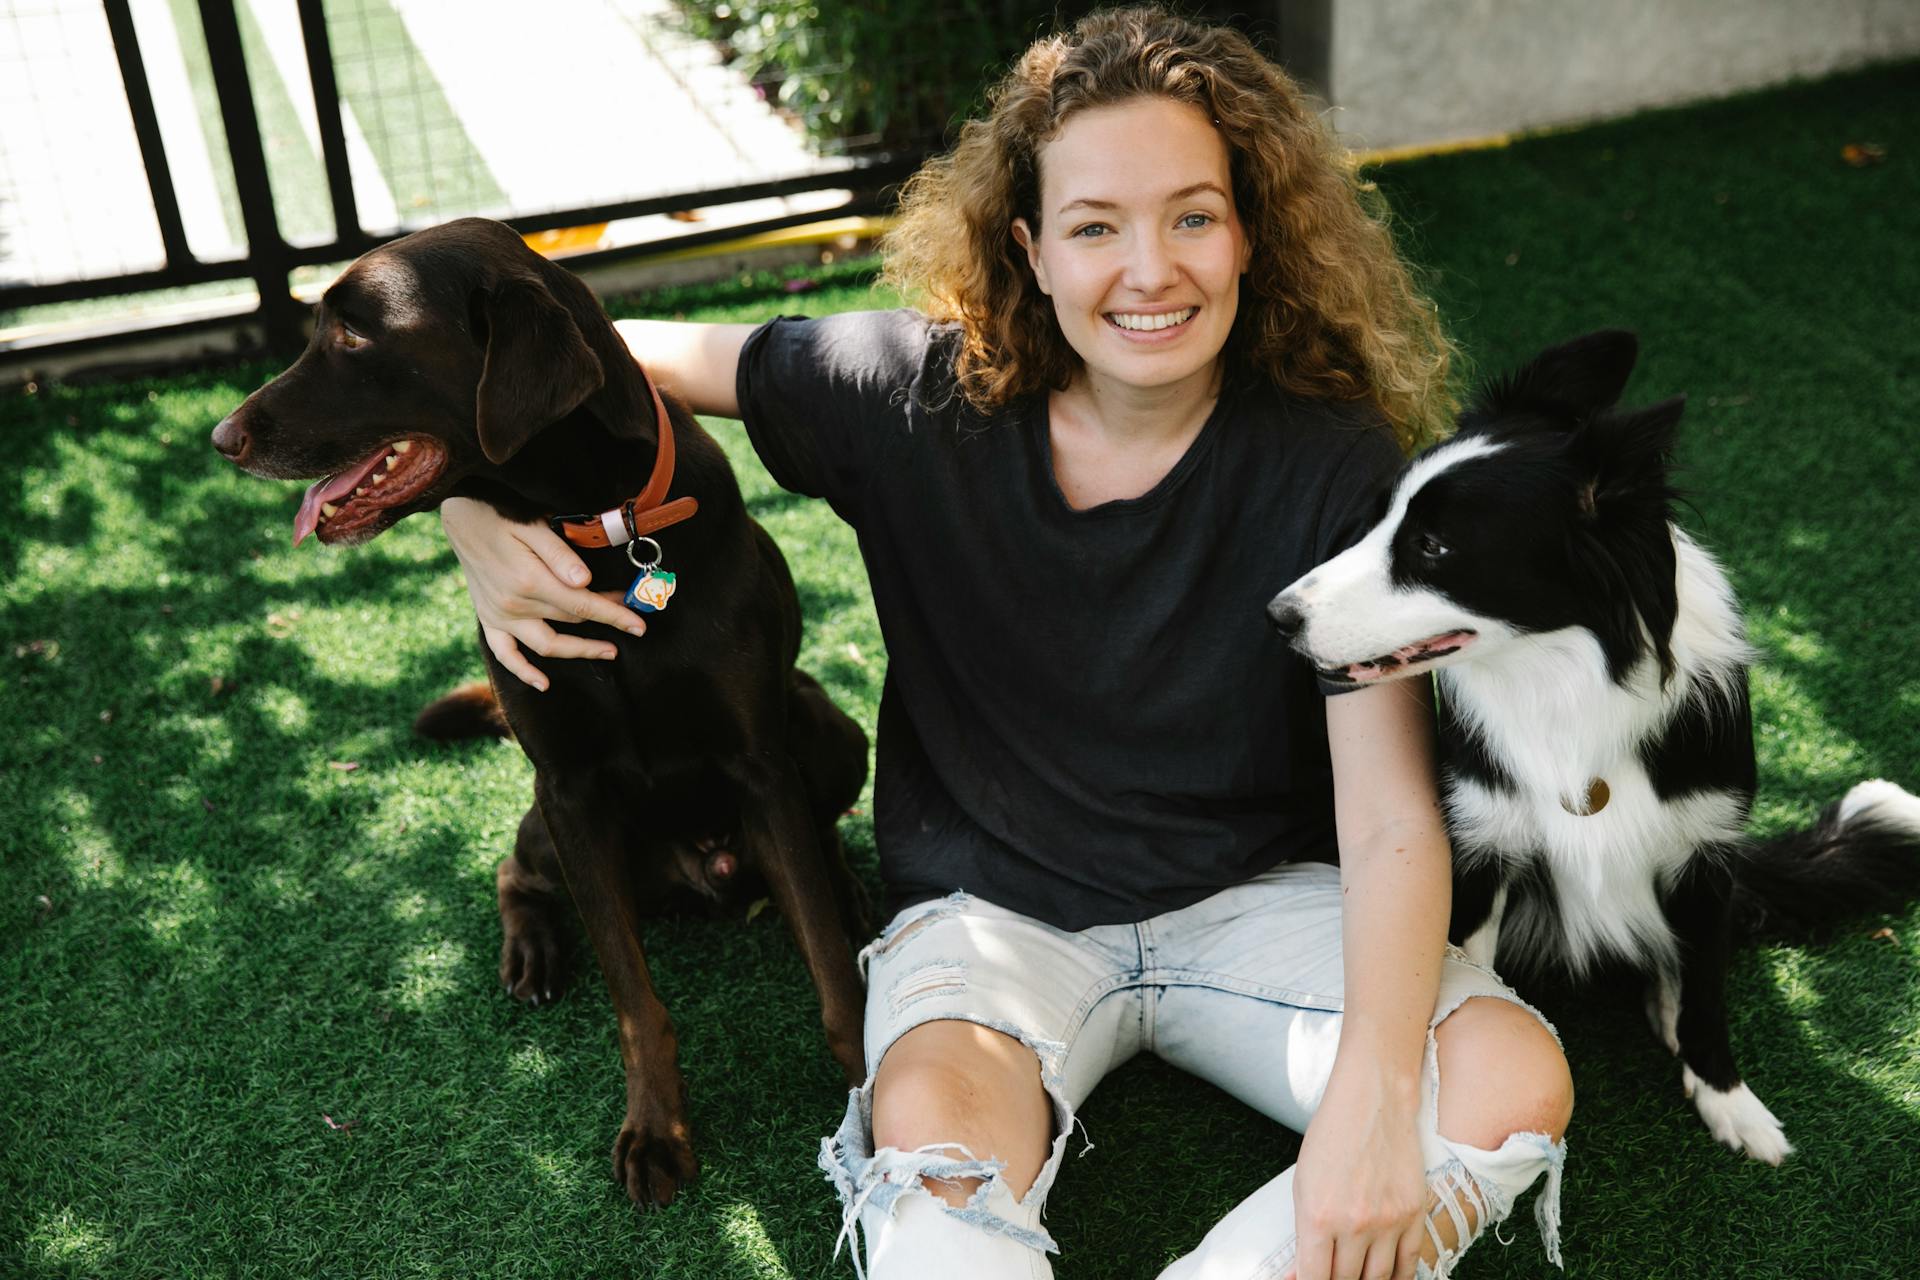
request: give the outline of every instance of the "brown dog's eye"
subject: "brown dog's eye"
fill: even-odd
[[[343,321],[339,326],[341,345],[348,349],[356,349],[366,344],[367,339]]]

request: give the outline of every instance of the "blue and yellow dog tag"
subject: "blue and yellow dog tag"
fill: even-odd
[[[626,606],[643,614],[663,611],[676,588],[676,574],[646,568],[634,581],[627,592],[624,601]]]
[[[626,548],[629,561],[641,571],[629,588],[624,598],[625,606],[645,615],[664,611],[677,586],[675,573],[661,571],[659,566],[664,555],[658,543],[650,537],[642,536],[631,541]],[[652,550],[651,558],[643,559],[641,549],[643,543]]]

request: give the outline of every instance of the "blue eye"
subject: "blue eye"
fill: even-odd
[[[1098,233],[1103,233],[1108,229],[1105,225],[1096,223],[1083,226],[1076,229],[1072,234],[1075,238],[1098,238]]]
[[[1212,224],[1215,220],[1212,215],[1203,213],[1191,213],[1181,218],[1179,225],[1188,229],[1199,229]]]

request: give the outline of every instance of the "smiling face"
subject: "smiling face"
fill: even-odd
[[[1236,315],[1240,280],[1251,252],[1232,198],[1228,146],[1200,108],[1166,98],[1145,97],[1115,105],[1084,110],[1070,117],[1039,153],[1039,226],[1017,218],[1012,232],[1026,253],[1040,289],[1050,297],[1063,335],[1084,363],[1084,376],[1096,384],[1138,390],[1170,388],[1185,383],[1210,385]]]

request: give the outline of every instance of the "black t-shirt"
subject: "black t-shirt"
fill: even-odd
[[[889,911],[958,888],[1065,929],[1143,919],[1199,900],[1288,860],[1336,859],[1324,701],[1311,671],[1269,628],[1263,606],[1281,587],[1359,538],[1402,459],[1387,429],[1369,409],[1293,399],[1252,375],[1231,378],[1188,453],[1145,495],[1074,511],[1053,480],[1045,396],[1018,401],[990,420],[974,413],[952,389],[957,330],[906,311],[771,320],[749,336],[738,365],[738,403],[755,450],[783,488],[824,499],[857,530],[889,659],[878,724],[875,823]]]

